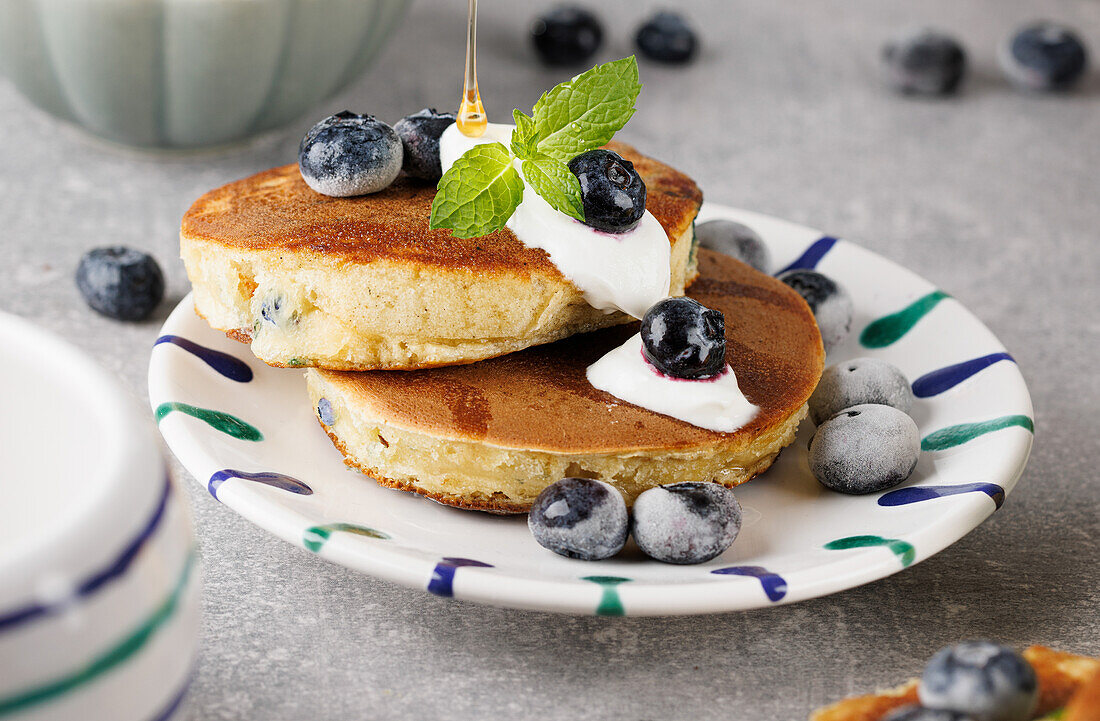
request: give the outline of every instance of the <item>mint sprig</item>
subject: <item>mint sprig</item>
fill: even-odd
[[[500,142],[478,145],[465,153],[440,179],[431,213],[430,228],[449,228],[456,237],[467,238],[489,234],[502,228],[522,200],[524,178],[534,191],[556,210],[583,222],[584,216],[580,184],[566,164],[575,156],[607,144],[635,113],[634,105],[641,88],[636,58],[630,57],[597,66],[544,93],[535,105],[531,117],[515,109],[513,116],[516,125],[508,148]],[[522,178],[515,168],[514,160],[521,160]]]
[[[622,128],[635,112],[634,104],[641,89],[636,59],[631,56],[592,69],[544,93],[534,107],[534,120],[539,137],[538,150],[565,162],[579,154],[606,144]]]
[[[475,146],[454,163],[439,185],[432,206],[430,228],[449,228],[455,236],[462,238],[478,237],[501,229],[522,200],[524,184],[513,164],[511,154],[500,142]],[[449,176],[451,181],[444,182]]]
[[[585,220],[580,184],[577,178],[569,169],[566,163],[546,155],[540,155],[522,161],[522,175],[534,191],[550,204],[554,209],[582,222]]]

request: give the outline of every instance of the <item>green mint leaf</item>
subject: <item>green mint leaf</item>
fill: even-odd
[[[538,138],[538,133],[534,120],[515,108],[513,115],[516,127],[513,131],[511,141],[511,149],[516,158],[527,159],[535,157]]]
[[[524,188],[522,179],[512,163],[512,156],[502,143],[491,143],[476,146],[469,150],[451,166],[439,182],[431,210],[430,225],[432,229],[449,228],[454,236],[461,238],[479,237],[501,229],[521,202]]]
[[[579,181],[563,161],[543,155],[533,159],[524,160],[522,164],[523,176],[534,191],[556,210],[583,222],[585,218]]]
[[[534,120],[538,135],[537,151],[566,162],[578,154],[604,145],[622,128],[634,113],[634,104],[641,89],[636,59],[632,56],[620,60],[597,66],[544,93],[534,107]]]

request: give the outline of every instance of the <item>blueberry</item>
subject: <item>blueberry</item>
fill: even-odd
[[[909,94],[940,95],[952,93],[958,88],[966,70],[966,52],[960,43],[951,36],[932,29],[924,29],[887,43],[883,50],[883,55],[888,81],[896,90]]]
[[[640,330],[644,357],[663,374],[682,379],[696,379],[714,376],[724,369],[726,348],[724,318],[721,312],[706,307],[693,299],[682,297],[664,299],[652,306],[643,317]]]
[[[533,504],[528,517],[528,525],[536,541],[545,548],[561,555],[582,560],[602,560],[615,555],[622,549],[628,537],[629,521],[625,501],[616,488],[602,481],[580,478],[565,478],[545,488],[538,496]]]
[[[914,421],[901,411],[886,405],[863,404],[845,409],[821,424],[810,441],[809,452],[809,466],[814,477],[825,487],[847,494],[860,495],[884,490],[904,482],[915,468],[920,452],[920,434]]]
[[[581,7],[573,5],[563,5],[537,17],[530,28],[531,39],[538,55],[543,62],[549,65],[566,66],[583,64],[595,54],[602,42],[603,32],[599,19],[589,11]]]
[[[691,60],[696,52],[698,44],[696,34],[679,13],[665,11],[657,13],[639,27],[635,39],[638,49],[645,57],[659,62],[675,64],[685,63]]]
[[[335,418],[331,403],[327,398],[321,397],[318,402],[316,409],[319,419],[327,426],[332,426],[335,422]]]
[[[974,717],[967,715],[950,711],[929,709],[918,705],[911,705],[897,709],[885,717],[881,721],[978,721]]]
[[[621,233],[635,227],[644,214],[647,194],[645,184],[631,162],[609,150],[595,149],[581,154],[573,158],[568,165],[570,171],[577,176],[581,189],[586,224],[597,229],[612,233]]]
[[[299,314],[297,310],[289,306],[286,300],[282,295],[275,293],[264,297],[261,302],[260,309],[260,316],[263,321],[285,330],[299,321]]]
[[[316,192],[335,197],[347,197],[377,192],[389,186],[400,172],[403,161],[403,149],[401,140],[393,128],[369,115],[357,115],[346,110],[321,121],[312,127],[301,141],[298,157],[300,171],[305,182]]]
[[[767,273],[771,263],[770,253],[757,233],[745,225],[729,220],[711,220],[697,225],[695,230],[700,246],[733,257],[762,272]]]
[[[1023,721],[1030,719],[1038,700],[1038,685],[1035,672],[1029,662],[1011,648],[986,641],[970,641],[947,647],[936,654],[925,668],[918,689],[918,695],[923,706],[934,709],[943,709],[971,715],[977,721]]]
[[[1004,43],[999,54],[1000,63],[1008,76],[1018,84],[1026,88],[1040,90],[1064,89],[1074,84],[1084,75],[1088,63],[1087,50],[1081,38],[1069,28],[1053,22],[1039,21],[1023,27]]]
[[[806,301],[814,315],[827,352],[844,340],[849,334],[853,316],[853,305],[850,297],[844,288],[828,277],[816,271],[803,269],[795,269],[780,274],[778,278],[799,293]]]
[[[407,116],[395,124],[394,130],[401,140],[403,147],[403,168],[410,176],[423,180],[434,182],[439,180],[442,175],[439,144],[442,133],[456,121],[456,115],[452,113],[438,113],[435,109],[425,108],[417,113]]]
[[[732,491],[719,484],[706,482],[685,482],[649,489],[638,496],[633,507],[632,530],[636,543],[645,554],[659,561],[676,564],[699,564],[715,558],[731,546],[741,528],[742,510]]]
[[[899,369],[885,361],[873,358],[858,358],[828,367],[825,371],[809,401],[810,415],[817,426],[843,409],[862,404],[878,404],[891,406],[905,413],[911,409],[914,398],[909,382]]]
[[[84,254],[79,263],[75,277],[78,288],[88,305],[97,312],[114,319],[126,321],[138,321],[147,318],[164,298],[165,284],[163,274],[155,259],[143,252],[125,247],[117,246],[93,249]]]

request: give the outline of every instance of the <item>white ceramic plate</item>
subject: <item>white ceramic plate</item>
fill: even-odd
[[[300,371],[269,368],[254,358],[248,348],[210,329],[193,311],[189,296],[168,319],[150,361],[150,397],[166,441],[188,470],[222,502],[280,538],[350,568],[442,595],[514,607],[584,614],[664,615],[729,611],[793,602],[847,589],[895,573],[947,547],[988,517],[1017,483],[1032,444],[1032,406],[1023,378],[996,338],[965,308],[916,275],[862,248],[795,224],[708,204],[699,221],[725,216],[753,227],[770,247],[775,267],[814,267],[847,286],[856,307],[852,335],[829,355],[829,364],[863,355],[888,359],[913,381],[918,396],[913,412],[926,448],[911,479],[897,490],[865,496],[847,496],[823,490],[808,472],[805,449],[811,426],[805,422],[796,441],[767,473],[737,490],[746,518],[737,542],[721,557],[699,566],[673,566],[646,559],[630,544],[618,558],[592,563],[561,558],[535,544],[523,517],[499,517],[448,508],[407,493],[383,488],[346,467],[315,419]]]

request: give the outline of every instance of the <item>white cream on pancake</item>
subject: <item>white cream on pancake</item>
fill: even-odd
[[[643,354],[641,334],[635,334],[622,345],[607,353],[588,368],[586,374],[589,382],[595,387],[634,405],[714,431],[730,433],[750,422],[759,411],[740,391],[734,371],[728,364],[719,375],[709,378],[692,380],[675,378],[665,375],[646,360]]]
[[[669,238],[657,219],[647,210],[635,228],[623,233],[607,233],[588,226],[554,209],[525,183],[523,200],[506,224],[526,246],[544,250],[561,273],[581,290],[586,301],[595,308],[609,312],[619,310],[640,319],[649,307],[668,296],[671,258]],[[444,132],[440,142],[440,156],[444,172],[469,149],[479,144],[499,142],[509,147],[513,125],[489,124],[485,134],[477,138],[466,137],[454,124]],[[516,160],[517,171],[522,163]]]

